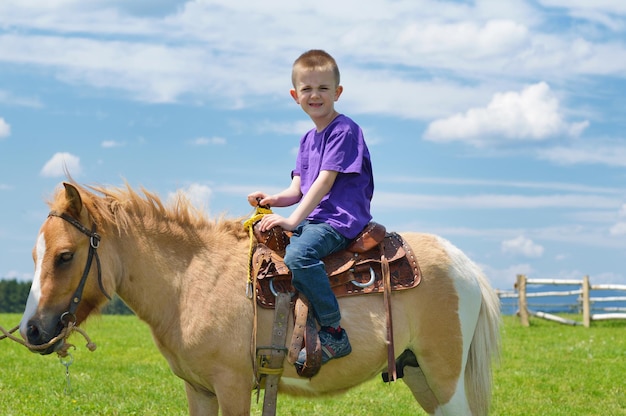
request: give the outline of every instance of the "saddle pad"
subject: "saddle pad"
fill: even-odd
[[[336,296],[340,297],[363,294],[380,293],[384,292],[381,264],[381,246],[389,265],[392,290],[402,290],[416,287],[422,278],[418,263],[412,250],[398,233],[388,233],[380,245],[364,253],[355,253],[344,250],[333,254],[323,259],[332,289]],[[256,248],[252,258],[252,272],[256,279],[256,289],[257,301],[260,306],[266,308],[275,308],[276,294],[281,292],[296,293],[295,289],[291,283],[291,274],[285,265],[281,256],[260,242]]]

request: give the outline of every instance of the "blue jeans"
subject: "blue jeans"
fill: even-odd
[[[322,258],[347,246],[350,241],[329,225],[324,223],[316,223],[305,220],[293,230],[293,234],[287,247],[284,262],[291,272],[293,286],[307,297],[313,309],[316,318],[320,326],[339,326],[341,317],[338,302],[331,288]]]

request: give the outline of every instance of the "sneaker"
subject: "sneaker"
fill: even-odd
[[[342,329],[340,337],[338,337],[323,329],[319,331],[319,335],[322,353],[322,364],[324,364],[330,360],[346,356],[351,353],[352,349],[346,331]],[[299,353],[298,358],[295,364],[300,366],[304,366],[306,359],[306,350],[304,347]]]

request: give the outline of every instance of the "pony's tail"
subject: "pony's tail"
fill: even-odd
[[[496,293],[491,287],[482,271],[477,277],[482,295],[482,300],[478,320],[470,347],[465,373],[465,387],[470,408],[474,416],[488,415],[489,411],[492,389],[492,363],[499,360],[500,352],[500,328],[501,322],[500,301]]]

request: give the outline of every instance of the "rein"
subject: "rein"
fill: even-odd
[[[45,344],[35,345],[29,343],[13,335],[11,335],[19,329],[19,325],[9,330],[7,330],[0,325],[0,332],[4,335],[0,336],[0,340],[7,338],[24,346],[33,351],[39,351],[44,350],[62,339],[67,339],[72,332],[75,331],[81,334],[87,342],[86,346],[90,351],[94,351],[97,347],[95,343],[93,343],[85,331],[78,327],[74,323],[69,322],[58,335],[46,343]],[[60,357],[64,357],[68,355],[68,350],[74,346],[66,342],[61,350],[57,351],[57,353]]]
[[[53,216],[61,218],[68,222],[84,234],[90,238],[90,245],[87,260],[84,271],[78,286],[72,297],[68,311],[62,314],[60,320],[66,327],[69,322],[76,323],[76,318],[75,313],[79,304],[82,299],[83,290],[92,265],[93,259],[95,256],[97,269],[97,277],[100,290],[104,294],[107,299],[111,300],[110,296],[106,291],[103,285],[102,281],[100,260],[96,250],[99,246],[101,237],[96,231],[96,224],[94,223],[91,230],[88,229],[75,219],[67,214],[51,211],[47,217]]]

